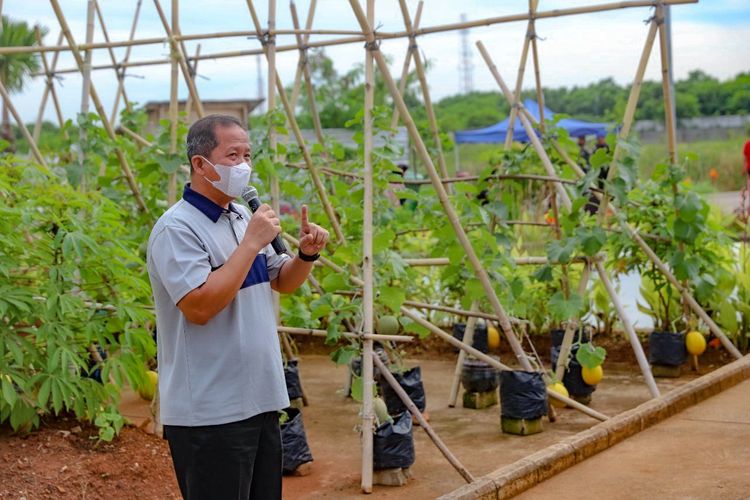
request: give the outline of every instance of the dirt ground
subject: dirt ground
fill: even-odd
[[[94,447],[93,429],[77,430],[73,421],[59,419],[48,423],[40,430],[24,437],[11,435],[7,429],[0,432],[0,498],[179,498],[166,442],[135,427],[127,427],[114,443]],[[325,355],[304,355],[300,362],[301,378],[311,405],[303,410],[305,426],[314,460],[311,474],[303,477],[285,477],[284,498],[352,498],[360,495],[359,481],[361,462],[360,438],[357,431],[359,404],[342,396],[347,368],[335,366]],[[449,355],[438,359],[421,360],[430,424],[451,450],[475,476],[480,476],[594,425],[596,421],[572,409],[559,410],[557,423],[545,422],[545,433],[523,437],[501,434],[499,427],[499,406],[482,410],[447,407],[454,362]],[[416,462],[412,468],[414,478],[404,487],[376,486],[372,498],[432,498],[463,485],[463,479],[456,473],[421,429],[414,427]],[[633,365],[619,364],[605,365],[605,378],[595,393],[591,407],[612,416],[649,399],[648,390]],[[148,414],[148,405],[133,394],[124,394],[122,412],[138,425]],[[693,371],[678,379],[662,379],[657,383],[663,392],[697,377]],[[707,371],[716,367],[704,363],[701,369]],[[407,360],[408,367],[418,363],[414,360]]]

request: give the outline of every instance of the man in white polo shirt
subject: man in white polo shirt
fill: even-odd
[[[263,204],[252,216],[244,206],[232,203],[248,184],[250,173],[250,147],[246,130],[238,120],[230,116],[210,115],[192,124],[187,137],[187,154],[191,167],[191,181],[184,189],[183,198],[162,215],[153,228],[148,244],[148,269],[156,305],[160,403],[160,416],[169,445],[180,489],[186,499],[261,498],[281,498],[282,455],[277,411],[289,406],[275,321],[272,290],[291,293],[303,283],[328,239],[328,232],[307,220],[307,207],[302,206],[299,255],[277,255],[269,243],[281,232],[280,221],[270,206]]]

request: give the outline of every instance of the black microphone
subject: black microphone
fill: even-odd
[[[250,186],[246,187],[241,196],[243,200],[247,203],[253,213],[255,213],[261,205],[256,188]],[[289,253],[280,235],[278,235],[272,240],[271,244],[276,253],[280,255]]]

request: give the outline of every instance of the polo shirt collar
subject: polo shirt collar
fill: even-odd
[[[203,195],[191,189],[190,183],[187,183],[184,188],[183,195],[183,200],[189,203],[199,210],[214,223],[217,222],[223,213],[233,212],[237,214],[241,217],[240,213],[232,203],[229,204],[229,210],[225,209]]]

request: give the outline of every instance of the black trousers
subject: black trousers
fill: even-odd
[[[240,421],[221,425],[192,427],[164,425],[164,437],[168,441],[180,490],[185,500],[217,500],[280,499],[282,484],[282,453],[278,412],[268,412]]]

